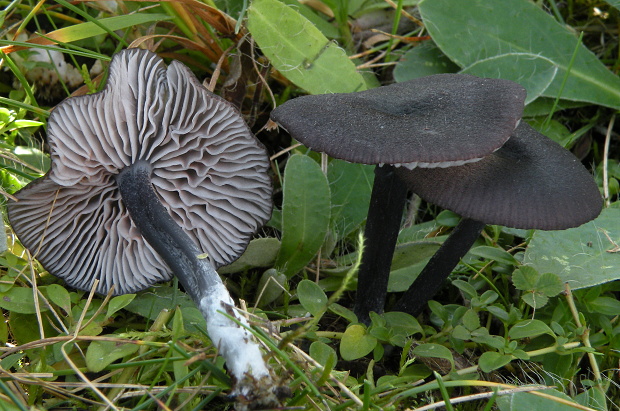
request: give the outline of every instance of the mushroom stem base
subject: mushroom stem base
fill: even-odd
[[[439,290],[444,282],[461,259],[467,253],[481,233],[485,226],[485,223],[473,219],[463,218],[438,250],[431,258],[418,277],[393,308],[393,311],[399,311],[408,313],[415,316],[423,309],[426,304]]]
[[[235,381],[234,394],[238,399],[237,409],[244,409],[249,398],[256,404],[269,407],[279,405],[274,391],[277,387],[262,356],[259,346],[249,331],[230,318],[236,319],[240,324],[247,325],[247,321],[236,312],[234,303],[218,274],[208,259],[200,259],[201,250],[171,217],[155,193],[150,180],[151,169],[148,164],[139,162],[122,170],[116,179],[125,205],[132,219],[145,239],[164,260],[197,305],[207,322],[207,330],[212,341],[226,361],[227,366]]]

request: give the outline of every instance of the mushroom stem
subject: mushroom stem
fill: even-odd
[[[392,311],[399,311],[408,313],[412,315],[417,315],[431,298],[436,294],[459,261],[467,253],[481,233],[485,226],[483,222],[467,218],[463,218],[438,250],[431,258],[420,274],[409,288],[395,305]]]
[[[357,296],[354,311],[359,321],[367,325],[370,323],[370,312],[382,313],[384,309],[391,263],[400,227],[402,215],[406,200],[407,189],[400,179],[396,176],[393,165],[384,165],[375,167],[375,177],[366,224],[365,233],[366,245],[363,252],[362,260],[358,275]]]
[[[272,389],[275,385],[264,361],[258,345],[248,331],[226,316],[222,312],[247,326],[247,321],[236,313],[233,301],[218,274],[208,259],[197,258],[202,253],[200,249],[172,218],[158,198],[151,183],[151,166],[145,162],[138,162],[120,171],[116,179],[124,203],[133,221],[145,239],[165,261],[196,304],[206,320],[208,333],[212,341],[226,361],[227,366],[235,380],[235,395],[248,399],[253,398],[260,403],[273,406],[274,400]]]

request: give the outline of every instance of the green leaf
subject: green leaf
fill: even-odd
[[[549,334],[553,335],[552,330],[543,322],[539,320],[524,320],[517,323],[509,330],[508,334],[511,339],[516,339],[531,338],[539,336],[543,334]]]
[[[303,280],[298,284],[297,293],[300,303],[308,312],[314,316],[320,316],[327,308],[328,298],[321,288],[314,282],[309,280]]]
[[[268,267],[273,266],[280,248],[280,242],[278,239],[270,237],[253,239],[248,245],[244,253],[236,260],[232,263],[218,269],[218,273],[223,274],[229,274],[241,272],[244,272],[250,269],[260,267]]]
[[[430,343],[427,343],[416,346],[412,351],[413,354],[420,357],[431,358],[441,358],[446,360],[450,362],[452,368],[454,368],[454,361],[453,356],[450,350],[443,345]]]
[[[13,153],[21,160],[27,164],[41,171],[46,172],[50,167],[50,160],[49,156],[37,148],[31,147],[18,146],[13,149]],[[17,165],[16,167],[21,171],[25,169]]]
[[[540,392],[554,397],[558,397],[558,401],[551,398],[539,396],[528,392],[519,392],[497,397],[497,404],[500,411],[542,410],[565,411],[573,411],[583,408],[578,408],[578,404],[573,401],[570,397],[554,389],[550,389],[540,390]],[[575,406],[570,405],[572,402]]]
[[[337,358],[337,353],[333,348],[328,345],[324,343],[319,341],[314,341],[310,346],[309,352],[310,356],[324,367],[328,364],[335,361]]]
[[[301,155],[294,155],[289,158],[284,174],[282,220],[283,230],[281,247],[277,257],[275,265],[278,270],[290,277],[297,273],[311,261],[320,249],[324,241],[330,223],[330,193],[327,180],[319,165],[309,157]]]
[[[130,304],[136,296],[136,294],[126,294],[124,295],[120,295],[112,298],[108,304],[107,313],[107,317],[111,316],[118,311]]]
[[[70,26],[56,30],[46,35],[55,40],[66,43],[78,41],[108,33],[108,31],[115,31],[143,24],[160,21],[170,20],[172,18],[166,14],[146,13],[135,13],[125,15],[106,18],[98,19],[99,25],[92,22],[87,22]],[[103,27],[107,28],[107,31],[102,28]]]
[[[100,372],[113,362],[128,355],[135,353],[140,347],[136,344],[130,343],[122,344],[112,341],[93,341],[88,347],[86,354],[86,364],[90,372]]]
[[[432,41],[425,41],[418,46],[414,47],[405,53],[394,69],[394,79],[398,82],[402,82],[434,74],[449,73],[458,71],[459,67],[449,60]]]
[[[350,323],[354,323],[358,321],[357,317],[353,311],[337,303],[333,303],[329,305],[329,310],[335,314],[345,319]]]
[[[396,248],[393,256],[388,286],[388,292],[402,292],[407,290],[415,280],[432,256],[440,247],[440,243],[425,241],[420,241],[400,244]]]
[[[276,69],[288,79],[311,94],[343,93],[366,90],[367,86],[364,79],[342,49],[328,39],[307,19],[294,8],[275,0],[253,0],[247,12],[248,16],[247,27],[255,41]]]
[[[32,314],[36,313],[35,303],[33,293],[33,289],[24,287],[18,287],[16,286],[11,288],[7,291],[0,294],[0,308],[13,312],[21,314]],[[46,306],[41,304],[39,307],[42,312],[47,310]]]
[[[343,334],[340,344],[340,354],[343,360],[350,361],[361,358],[372,352],[377,344],[377,339],[367,333],[365,327],[359,324],[355,324],[348,327]]]
[[[618,109],[620,105],[620,79],[606,68],[594,54],[578,42],[574,34],[529,0],[507,0],[490,2],[486,0],[423,0],[418,6],[426,28],[436,43],[444,53],[460,66],[466,68],[480,61],[500,56],[505,60],[502,64],[501,77],[521,81],[529,79],[532,74],[538,76],[546,71],[541,63],[546,59],[557,67],[557,73],[542,95],[549,97],[559,96],[563,99],[593,103]],[[506,64],[514,53],[536,55],[535,67],[536,71],[532,73],[532,64]],[[575,50],[577,54],[567,78],[567,73]],[[566,77],[566,84],[562,90],[562,83]]]
[[[620,203],[615,203],[612,207],[604,209],[598,218],[579,227],[560,231],[536,231],[526,250],[523,263],[534,268],[540,273],[554,273],[559,277],[562,283],[568,282],[572,289],[584,288],[620,279],[620,252],[615,251],[616,245],[620,243]]]
[[[483,372],[487,373],[500,368],[512,361],[512,355],[506,355],[495,352],[488,351],[483,353],[480,357],[478,363],[479,367]]]
[[[58,284],[52,284],[46,287],[46,292],[47,296],[51,302],[57,305],[67,314],[71,314],[71,298],[69,292],[62,286]]]
[[[552,60],[532,53],[513,53],[504,54],[490,57],[486,59],[479,60],[466,67],[463,68],[462,73],[475,75],[480,77],[497,78],[501,78],[514,81],[520,84],[526,89],[527,93],[525,104],[529,104],[545,92],[557,75],[558,67]],[[518,71],[513,68],[518,66]]]
[[[476,297],[479,295],[478,294],[475,288],[469,283],[465,281],[456,279],[458,280],[451,281],[453,282],[451,283],[462,291],[467,295],[467,298],[471,299]]]
[[[512,276],[512,280],[515,287],[519,290],[530,291],[535,289],[539,278],[539,274],[533,267],[523,266],[513,272]]]
[[[279,273],[277,270],[272,268],[265,271],[259,281],[257,289],[257,299],[260,298],[257,303],[261,307],[269,304],[274,301],[282,295],[287,286],[287,277],[283,274]]]
[[[517,262],[513,256],[509,253],[503,249],[498,247],[484,246],[473,247],[469,252],[470,254],[487,259],[496,261],[503,264],[510,265],[516,265]]]
[[[466,341],[471,339],[471,335],[470,331],[463,326],[462,325],[459,325],[455,326],[450,335],[454,338]]]
[[[369,206],[372,187],[374,180],[374,166],[351,163],[339,160],[332,160],[329,164],[327,176],[330,186],[332,207],[331,216],[331,226],[335,229],[338,234],[338,238],[342,238],[356,229],[365,221]]]
[[[422,327],[416,318],[409,314],[402,312],[387,312],[383,314],[387,326],[392,329],[392,332],[396,334],[400,334],[404,335],[408,337],[417,333],[424,335],[424,331]]]
[[[608,297],[598,297],[593,300],[586,303],[588,310],[606,315],[617,316],[620,312],[620,302],[616,298]]]
[[[525,303],[534,308],[540,308],[546,305],[549,299],[545,295],[535,292],[528,292],[521,297]]]
[[[154,321],[163,309],[168,310],[177,306],[181,307],[185,321],[184,326],[188,332],[197,333],[206,330],[206,321],[192,300],[185,294],[169,286],[163,285],[151,287],[148,292],[137,294],[135,298],[124,308],[129,311]]]
[[[557,295],[561,293],[564,289],[564,284],[556,274],[552,273],[543,273],[539,278],[536,284],[536,290],[544,295],[548,297],[552,297]]]
[[[474,310],[470,309],[465,312],[462,318],[463,325],[470,331],[477,330],[480,326],[480,320],[478,315]]]

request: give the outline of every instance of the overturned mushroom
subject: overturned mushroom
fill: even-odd
[[[18,237],[47,270],[76,288],[89,290],[98,279],[97,293],[106,293],[113,287],[116,294],[135,292],[176,275],[206,318],[209,335],[222,354],[236,382],[234,393],[267,405],[275,404],[272,377],[251,334],[219,312],[224,312],[245,324],[245,320],[234,311],[234,304],[215,269],[236,259],[243,251],[254,232],[270,217],[272,187],[267,171],[269,163],[265,150],[253,135],[236,109],[229,103],[205,89],[186,66],[175,61],[167,68],[157,55],[146,50],[130,49],[116,54],[111,62],[107,86],[97,94],[67,99],[53,110],[48,122],[48,135],[52,164],[50,173],[16,193],[19,201],[8,204],[9,218]],[[197,258],[206,253],[209,258]]]
[[[412,191],[427,201],[456,212],[464,217],[395,306],[394,310],[417,314],[435,294],[454,268],[475,242],[486,224],[492,224],[525,229],[560,230],[578,226],[595,218],[601,211],[603,202],[596,183],[590,174],[574,155],[553,141],[539,133],[526,123],[521,123],[503,147],[478,162],[444,169],[400,169],[395,172]]]
[[[272,112],[271,117],[295,138],[310,148],[347,161],[378,165],[375,169],[375,178],[365,232],[367,243],[359,272],[355,312],[361,322],[369,323],[369,311],[383,312],[390,266],[406,198],[406,188],[394,174],[394,164],[409,167],[447,167],[475,161],[492,153],[504,144],[516,127],[521,117],[526,91],[517,84],[506,80],[484,79],[462,74],[440,74],[355,93],[305,96],[290,100]]]

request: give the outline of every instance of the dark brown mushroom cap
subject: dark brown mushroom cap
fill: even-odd
[[[272,119],[289,132],[292,137],[314,150],[326,153],[333,157],[349,161],[369,164],[430,163],[462,162],[484,157],[502,146],[516,127],[522,114],[526,92],[520,85],[506,80],[480,78],[463,74],[439,74],[354,93],[304,96],[290,100],[275,109],[271,114]]]
[[[15,194],[19,201],[9,204],[9,219],[20,240],[51,273],[63,278],[71,285],[81,289],[89,289],[95,279],[99,280],[98,292],[106,293],[113,284],[117,294],[138,291],[158,281],[170,279],[172,274],[164,261],[142,237],[123,204],[114,176],[124,168],[139,161],[150,164],[154,190],[172,217],[217,267],[235,260],[243,251],[253,233],[270,217],[272,187],[267,171],[269,163],[265,149],[253,135],[236,109],[229,103],[205,89],[187,67],[175,61],[167,68],[157,55],[146,50],[130,49],[116,54],[111,63],[108,83],[103,91],[92,95],[67,99],[53,110],[48,123],[48,140],[51,150],[52,166],[49,174]]]
[[[453,211],[465,217],[486,223],[526,229],[543,229],[547,230],[564,229],[580,225],[593,219],[600,213],[602,206],[602,197],[591,175],[574,155],[550,139],[544,136],[525,123],[521,123],[513,135],[501,149],[477,162],[455,167],[428,169],[419,168],[411,170],[398,168],[397,173],[411,190],[427,201]]]

